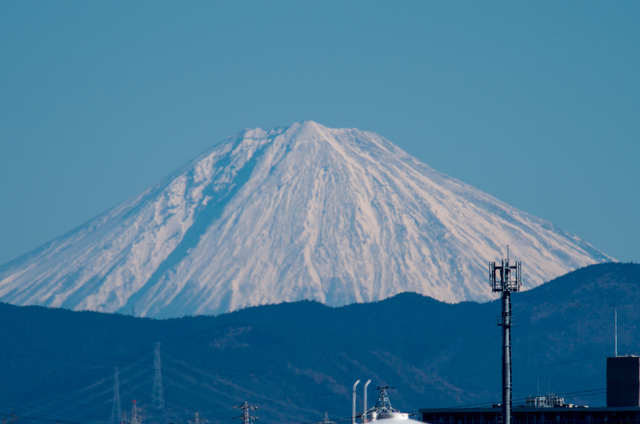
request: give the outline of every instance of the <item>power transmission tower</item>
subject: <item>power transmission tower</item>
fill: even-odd
[[[208,420],[200,417],[198,413],[195,413],[195,418],[192,420],[188,420],[189,424],[205,424],[209,421]]]
[[[16,416],[15,411],[14,409],[11,414],[9,423],[12,424],[14,424],[16,421],[17,423],[18,416]],[[3,417],[2,420],[2,424],[7,424],[7,417]]]
[[[335,423],[329,420],[328,413],[329,412],[325,411],[324,422],[323,420],[322,424],[335,424]]]
[[[116,423],[122,414],[121,403],[119,391],[119,371],[118,367],[115,367],[114,382],[114,397],[111,418],[111,422]]]
[[[131,415],[131,420],[130,418],[129,424],[141,424],[143,420],[143,417],[139,413],[144,411],[143,410],[137,407],[137,401],[133,399],[132,403],[133,403]]]
[[[121,424],[127,424],[127,420],[126,413],[124,410],[122,413],[122,419]]]
[[[502,297],[502,314],[498,320],[498,325],[502,327],[502,380],[503,392],[502,397],[503,419],[503,424],[511,424],[512,383],[511,370],[511,334],[510,330],[512,325],[511,301],[510,297],[512,292],[518,292],[522,284],[522,266],[521,262],[516,262],[512,266],[509,261],[509,248],[507,245],[507,259],[502,259],[501,264],[497,266],[495,262],[489,262],[489,280],[493,292],[500,292]]]
[[[253,421],[258,420],[258,417],[250,416],[250,412],[258,409],[258,407],[250,405],[245,401],[244,403],[238,406],[233,407],[233,409],[242,409],[243,411],[241,415],[237,417],[233,417],[233,419],[242,419],[243,424],[249,424]]]
[[[162,379],[161,365],[160,346],[160,342],[156,342],[154,347],[154,351],[155,355],[154,360],[155,376],[154,381],[153,406],[158,409],[164,409],[164,401]]]

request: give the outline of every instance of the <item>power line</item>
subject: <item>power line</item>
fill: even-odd
[[[188,365],[190,367],[202,370],[206,369],[215,370],[223,370],[232,372],[245,373],[247,374],[230,374],[219,372],[212,372],[212,374],[225,377],[248,378],[274,380],[287,381],[316,382],[312,377],[308,377],[300,374],[284,373],[280,373],[268,371],[248,370],[240,370],[218,367],[198,366]],[[0,349],[10,349],[27,351],[39,353],[51,353],[57,355],[64,355],[79,356],[117,361],[134,363],[139,365],[126,365],[127,368],[155,369],[155,362],[151,362],[146,359],[138,361],[118,358],[112,358],[99,356],[52,352],[31,349],[13,348],[4,347],[0,346]],[[121,365],[118,363],[113,363],[66,358],[59,358],[51,356],[35,356],[4,352],[0,352],[0,355],[37,359],[45,359],[66,362],[92,364],[102,365],[111,367]],[[279,376],[294,376],[299,377],[296,379],[265,377],[255,376],[254,374],[265,374]],[[187,367],[187,365],[178,365],[180,367]]]
[[[607,388],[597,388],[570,392],[558,393],[559,396],[572,397],[582,397],[602,395],[606,393]],[[21,415],[22,418],[30,419],[34,420],[67,424],[86,424],[87,421],[97,421],[95,420],[106,418],[107,416],[92,417],[85,420],[85,422],[65,420],[51,418],[27,416]],[[292,397],[269,399],[258,403],[262,404],[280,402],[296,399],[305,398],[336,395],[339,394],[344,395],[344,392],[332,392],[312,395]],[[483,402],[481,403],[469,404],[429,409],[434,410],[461,409],[493,404],[496,402]],[[335,423],[351,420],[351,416],[342,418],[331,418]],[[321,421],[309,421],[307,422],[297,422],[291,424],[316,424]],[[207,407],[186,407],[186,409],[203,409]],[[527,398],[516,398],[515,401],[525,401]],[[222,408],[211,410],[216,411],[228,410],[228,407],[223,409]],[[409,411],[409,413],[418,413],[419,411]],[[166,414],[158,414],[152,416],[161,416]],[[9,415],[9,414],[0,412],[3,415]],[[233,404],[222,404],[229,406]]]
[[[261,374],[278,375],[302,377],[313,379],[304,375],[289,373],[277,373],[269,371],[255,370],[241,370],[221,367],[217,367],[186,365],[178,365],[178,367],[189,367],[201,370],[207,369],[246,373],[246,375],[238,374],[211,373],[220,376],[227,377],[250,378],[289,381],[302,381],[306,382],[309,380],[295,379],[282,379],[257,377],[252,374]],[[154,369],[155,362],[147,361],[148,356],[141,360],[134,360],[93,355],[49,351],[14,347],[0,346],[0,349],[17,350],[40,353],[47,353],[55,355],[64,355],[103,359],[122,362],[128,362],[133,364],[126,367],[130,368]],[[93,361],[87,361],[75,359],[24,355],[4,352],[0,352],[0,355],[20,357],[36,359],[47,359],[67,362],[104,365],[107,366],[116,366],[121,364]],[[543,364],[524,367],[514,368],[514,370],[524,370],[584,361],[606,357],[608,355],[599,355],[591,357],[569,360],[553,362]],[[501,371],[488,372],[460,376],[448,377],[445,381],[499,374]],[[434,382],[424,383],[392,384],[397,388],[432,385]],[[350,385],[351,381],[343,381],[339,380],[335,382],[340,382]],[[178,359],[166,354],[164,356],[176,360]]]
[[[525,367],[513,368],[518,371],[530,369],[541,368],[554,365],[558,365],[589,360],[604,358],[608,355],[599,355],[592,357],[584,358],[572,360],[553,362]],[[447,377],[445,381],[477,377],[499,374],[502,372],[500,371],[493,371],[489,372],[474,374],[451,377]],[[424,386],[433,384],[432,382],[430,383],[420,383],[398,384],[394,384],[394,388],[401,388],[415,386]]]
[[[23,348],[0,346],[0,349],[15,350],[30,352],[46,353],[56,355],[65,355],[91,358],[95,358],[126,362],[130,363],[126,368],[138,368],[146,370],[150,370],[153,366],[153,362],[147,362],[147,358],[138,361],[120,358],[114,358],[102,356],[71,353],[56,352]],[[519,370],[537,368],[601,358],[607,355],[599,355],[591,357],[562,361],[551,362],[539,365],[517,368]],[[271,399],[266,400],[262,403],[282,402],[287,400],[325,396],[344,395],[343,391],[312,395]],[[106,365],[113,366],[113,364],[102,362],[81,360],[77,359],[52,357],[47,359],[69,362]],[[276,378],[261,377],[257,377],[253,375],[240,375],[232,374],[210,373],[219,376],[225,376],[239,378],[251,378],[277,380]],[[499,372],[488,372],[484,373],[450,377],[442,382],[446,382],[451,380],[496,374]],[[187,364],[182,365],[176,364],[177,368],[191,368],[205,373],[202,369],[211,369],[215,370],[224,369],[229,370],[229,368],[211,367],[198,367]],[[399,389],[417,386],[435,385],[437,383],[432,381],[428,383],[414,383],[395,385]],[[455,387],[447,390],[483,391],[488,393],[492,390],[476,388]],[[23,355],[12,353],[4,352],[0,352],[0,355],[16,356],[29,358],[44,359],[40,356]],[[213,406],[209,405],[201,407],[191,407],[191,409],[220,408],[220,405]],[[307,382],[309,380],[295,379],[277,379],[279,380]],[[299,374],[272,373],[275,375],[293,375],[301,377],[306,377]],[[76,421],[58,419],[53,421],[68,423],[72,423]],[[246,371],[252,373],[269,373],[264,371]],[[595,396],[600,395],[603,393],[594,393],[587,396]],[[165,370],[173,371],[169,365]],[[172,358],[176,361],[182,361]],[[583,393],[583,391],[575,393]]]

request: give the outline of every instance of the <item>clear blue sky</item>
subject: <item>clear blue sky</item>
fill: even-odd
[[[379,133],[430,166],[474,186],[522,210],[555,223],[622,261],[640,262],[640,2],[538,1],[523,2],[343,1],[239,1],[139,2],[92,1],[20,2],[4,0],[0,5],[0,264],[10,260],[70,230],[160,180],[195,155],[244,128],[285,126],[308,118],[330,127],[354,127]]]

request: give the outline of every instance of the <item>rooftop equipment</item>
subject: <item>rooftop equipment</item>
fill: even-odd
[[[574,406],[571,404],[565,404],[565,401],[563,397],[552,395],[546,396],[531,396],[526,398],[525,403],[525,407],[542,408],[567,407]]]
[[[390,388],[389,386],[381,386],[376,389],[380,391],[377,402],[374,408],[373,416],[377,419],[385,419],[389,418],[404,419],[408,419],[408,414],[400,412],[392,407],[386,390]]]
[[[409,418],[409,414],[398,411],[391,406],[387,392],[390,387],[388,386],[382,386],[377,388],[380,392],[376,405],[368,411],[370,414],[372,422],[379,420],[384,422],[384,424],[417,424],[421,422]]]

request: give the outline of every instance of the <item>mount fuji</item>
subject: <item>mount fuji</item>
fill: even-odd
[[[333,306],[381,300],[404,291],[417,292],[445,302],[486,301],[494,298],[488,283],[487,262],[501,259],[508,244],[514,258],[524,262],[524,286],[529,289],[582,266],[614,260],[584,241],[546,221],[524,213],[464,183],[433,170],[377,134],[351,129],[330,129],[309,120],[286,128],[246,130],[205,152],[156,185],[59,238],[0,267],[0,301],[20,305],[33,305],[122,313],[161,318],[201,314],[218,314],[251,306],[309,299]]]

